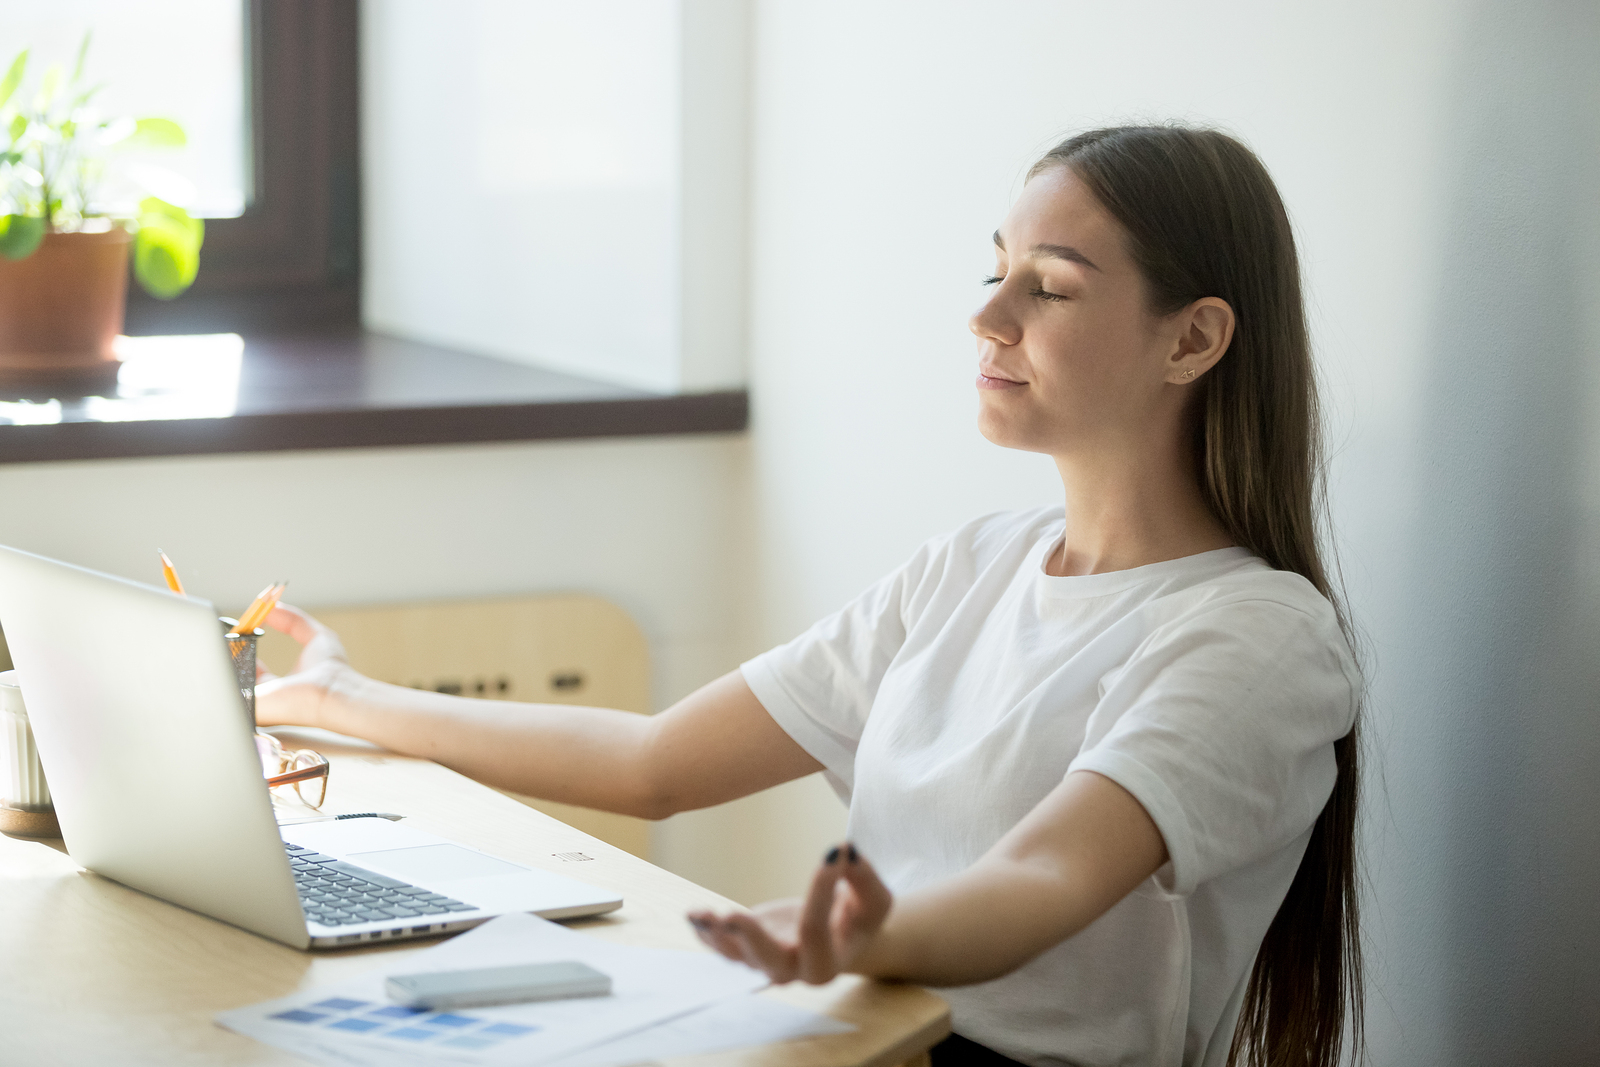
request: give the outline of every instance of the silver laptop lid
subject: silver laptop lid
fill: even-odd
[[[290,945],[304,948],[310,941],[215,609],[206,602],[0,546],[0,614],[69,854],[80,864],[106,877]]]

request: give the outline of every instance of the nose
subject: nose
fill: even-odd
[[[969,317],[969,329],[981,341],[992,341],[997,344],[1007,346],[1016,345],[1020,340],[1021,329],[1014,316],[1009,313],[1005,297],[1005,283],[1001,283],[995,287],[988,300]]]

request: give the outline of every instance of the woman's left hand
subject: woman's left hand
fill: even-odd
[[[882,927],[891,907],[893,896],[863,857],[849,844],[832,848],[815,875],[804,901],[793,899],[770,902],[749,911],[720,916],[710,911],[689,912],[689,919],[702,941],[726,957],[764,971],[777,984],[799,979],[812,984],[823,984],[842,972],[849,971]]]

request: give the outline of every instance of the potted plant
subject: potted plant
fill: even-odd
[[[122,328],[130,249],[135,277],[154,297],[171,299],[188,288],[197,271],[204,224],[174,204],[147,196],[134,207],[99,200],[99,190],[126,147],[181,147],[187,139],[179,124],[164,118],[112,118],[99,115],[92,102],[100,87],[84,83],[84,63],[90,41],[86,34],[69,80],[60,64],[46,68],[32,94],[23,91],[30,53],[24,48],[0,79],[0,382],[22,384],[68,379],[91,380],[114,376],[117,365],[112,343]]]

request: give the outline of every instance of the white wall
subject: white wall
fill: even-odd
[[[269,580],[290,578],[290,600],[305,607],[570,590],[604,595],[629,610],[648,638],[658,710],[736,665],[749,640],[737,630],[738,602],[747,590],[744,537],[747,443],[740,434],[553,443],[520,443],[85,462],[0,465],[0,542],[150,583],[158,580],[157,547],[174,558],[189,590],[236,612]],[[758,797],[706,812],[681,815],[658,826],[652,846],[658,863],[742,900],[758,899],[744,842],[768,800]]]
[[[546,365],[661,391],[674,389],[679,351],[679,133],[678,4],[651,0],[609,0],[584,6],[545,0],[466,0],[448,5],[419,0],[384,0],[362,6],[363,190],[365,200],[363,310],[368,327],[502,358]]]
[[[1298,228],[1332,417],[1334,504],[1357,613],[1372,638],[1367,814],[1371,1040],[1374,1064],[1577,1063],[1592,1060],[1600,995],[1600,926],[1591,900],[1600,865],[1600,699],[1600,436],[1600,167],[1596,161],[1600,35],[1594,5],[1435,0],[1405,4],[1152,3],[766,2],[757,4],[752,189],[752,377],[760,637],[785,639],[899,562],[922,539],[987,509],[1050,502],[1058,491],[1046,461],[990,448],[974,430],[974,344],[964,325],[990,261],[989,239],[1029,163],[1064,132],[1125,120],[1185,118],[1223,124],[1251,142],[1276,176]],[[773,812],[797,848],[774,861],[773,878],[796,887],[816,845],[840,826],[837,807],[818,789]]]
[[[539,364],[660,392],[736,387],[744,382],[745,199],[748,6],[741,0],[601,0],[580,5],[553,0],[370,0],[362,5],[364,232],[363,314],[369,328],[515,361]]]

